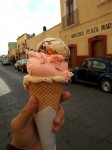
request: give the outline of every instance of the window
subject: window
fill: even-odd
[[[67,3],[67,13],[68,11],[67,16],[67,25],[70,25],[74,23],[74,17],[73,4],[73,0],[68,0]]]
[[[64,7],[62,20],[63,26],[64,28],[69,26],[73,24],[78,24],[78,11],[76,3],[76,0],[64,0]]]
[[[92,67],[97,69],[106,70],[106,65],[104,63],[96,61],[93,61],[93,66]]]
[[[82,63],[82,67],[87,68],[91,68],[91,66],[92,62],[90,61],[85,61]]]

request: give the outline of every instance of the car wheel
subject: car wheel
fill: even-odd
[[[110,80],[108,79],[102,79],[100,83],[100,86],[101,90],[108,93],[112,91],[112,84]]]
[[[24,73],[24,69],[22,67],[21,69],[22,73]]]

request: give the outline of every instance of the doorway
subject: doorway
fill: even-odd
[[[92,57],[102,57],[106,56],[107,52],[107,36],[105,35],[101,35],[93,37],[89,39],[88,38],[89,50],[89,56]]]
[[[97,41],[93,41],[92,44],[92,57],[103,57],[104,56],[103,51],[103,45],[102,40],[95,40]]]
[[[77,66],[77,49],[76,45],[72,44],[68,46],[70,50],[70,55],[69,64],[69,68],[73,68]]]

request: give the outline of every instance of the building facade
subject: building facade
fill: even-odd
[[[36,50],[38,43],[39,43],[44,39],[48,37],[50,37],[61,38],[69,47],[71,52],[69,64],[69,67],[72,68],[80,64],[85,58],[92,57],[100,57],[98,56],[105,57],[112,57],[112,8],[112,0],[92,0],[94,1],[89,0],[83,1],[85,0],[60,0],[61,19],[61,23],[55,26],[48,30],[44,26],[43,31],[43,32],[35,36],[35,34],[30,35],[26,33],[17,38],[17,49],[16,53],[17,59],[26,58],[28,58],[28,51],[32,50]]]
[[[17,47],[17,42],[8,42],[8,58],[11,64],[12,62],[12,64],[15,63],[16,59]]]
[[[28,50],[27,45],[27,41],[29,37],[30,39],[30,35],[26,33],[24,33],[24,34],[18,37],[17,40],[17,51],[18,49],[17,54],[17,61],[19,59],[28,58],[28,52],[27,48]],[[35,34],[34,35],[35,37]]]
[[[39,43],[44,39],[48,37],[51,37],[60,38],[60,34],[59,36],[61,29],[62,25],[61,27],[61,23],[53,27],[48,30],[46,29],[47,30],[43,30],[43,32],[35,36],[30,36],[27,41],[27,46],[29,51],[32,50],[36,50],[38,43]]]
[[[92,0],[94,1],[89,0],[83,1],[85,0],[60,0],[61,8],[62,28],[60,32],[60,38],[63,39],[70,48],[71,52],[70,65],[70,67],[74,67],[80,64],[82,60],[88,57],[94,57],[98,56],[104,57],[104,56],[108,57],[112,57],[112,8],[112,0]]]

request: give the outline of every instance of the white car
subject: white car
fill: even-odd
[[[9,60],[5,59],[3,61],[2,59],[2,64],[5,65],[10,65],[10,64]]]

